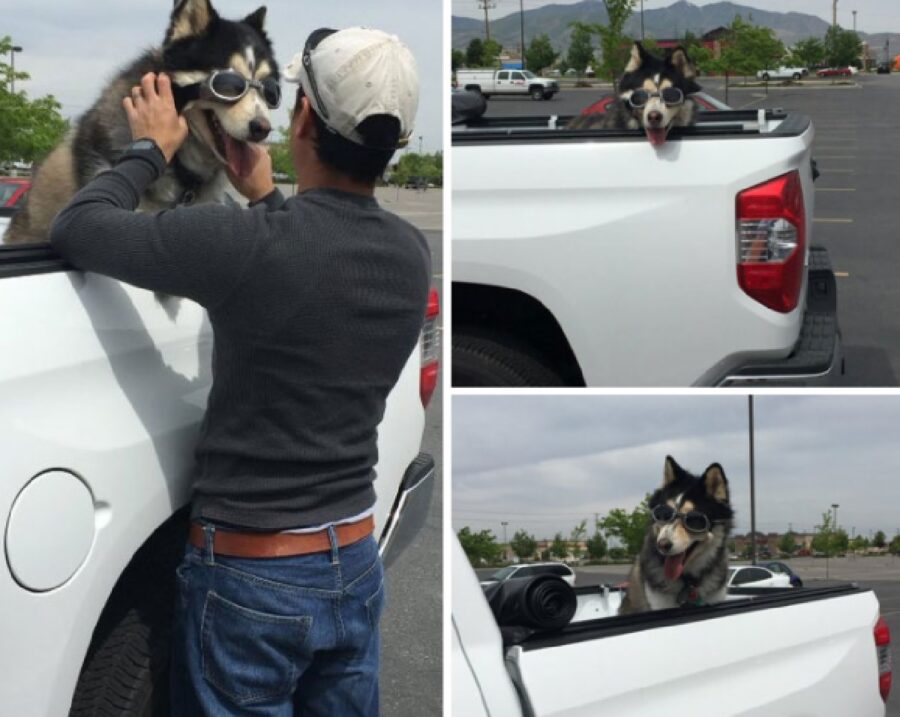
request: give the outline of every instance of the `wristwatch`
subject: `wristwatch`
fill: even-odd
[[[128,157],[141,157],[146,159],[155,165],[160,161],[163,167],[168,164],[165,155],[154,140],[150,138],[139,138],[132,143],[129,147],[125,149],[120,157],[120,161]]]

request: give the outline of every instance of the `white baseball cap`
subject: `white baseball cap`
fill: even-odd
[[[393,148],[405,146],[412,131],[418,104],[419,84],[417,65],[411,51],[396,36],[372,28],[355,27],[337,31],[324,29],[317,30],[311,34],[303,51],[296,54],[284,70],[284,80],[300,84],[313,108],[326,125],[345,138],[365,146],[364,138],[357,132],[357,126],[371,115],[386,114],[396,117],[400,123],[400,138]]]

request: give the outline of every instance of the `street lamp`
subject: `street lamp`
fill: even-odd
[[[13,45],[10,50],[11,66],[11,93],[15,95],[15,53],[24,51],[22,47]]]
[[[839,504],[832,504],[832,507],[834,511],[834,527],[835,533],[838,529],[838,512]]]
[[[641,39],[643,42],[645,38],[644,31],[644,0],[640,0],[640,17],[641,35]]]
[[[423,136],[420,135],[418,138],[419,140],[419,153],[421,156],[422,152],[422,146]]]

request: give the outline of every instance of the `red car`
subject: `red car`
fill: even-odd
[[[7,209],[12,209],[19,208],[23,202],[31,186],[31,181],[23,178],[5,177],[0,177],[0,208]]]
[[[849,67],[843,67],[841,68],[827,68],[818,70],[816,74],[820,77],[827,77],[844,76],[848,77],[854,74],[852,69]]]

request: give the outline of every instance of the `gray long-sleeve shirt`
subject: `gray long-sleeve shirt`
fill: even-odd
[[[52,226],[51,241],[63,257],[80,269],[102,273],[143,288],[192,299],[207,308],[214,334],[213,383],[198,444],[192,516],[259,530],[276,530],[314,525],[356,515],[374,504],[374,465],[377,461],[376,429],[384,413],[386,397],[397,380],[422,327],[430,282],[430,253],[421,232],[379,206],[374,198],[328,189],[313,189],[284,201],[277,191],[251,209],[207,204],[148,214],[134,212],[143,191],[164,170],[163,162],[127,155],[115,168],[98,176],[72,199]]]

